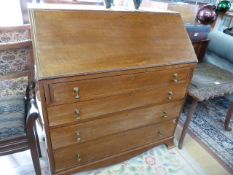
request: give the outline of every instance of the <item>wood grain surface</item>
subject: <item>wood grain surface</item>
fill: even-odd
[[[119,11],[101,10],[65,9],[54,9],[50,7],[46,9],[32,7],[29,11],[32,28],[33,44],[36,61],[38,86],[39,88],[47,141],[49,160],[52,174],[69,174],[84,170],[88,170],[112,164],[136,155],[158,144],[165,143],[170,147],[174,146],[173,141],[174,130],[177,124],[177,118],[180,113],[197,60],[191,43],[186,32],[181,18],[178,13],[166,12]]]
[[[48,107],[48,118],[50,126],[54,126],[62,124],[66,124],[72,122],[77,122],[84,121],[88,119],[94,119],[100,116],[115,112],[134,108],[154,104],[161,104],[183,99],[185,96],[188,83],[184,84],[165,86],[159,87],[161,88],[143,89],[138,91],[134,91],[130,93],[107,97],[105,98],[93,100],[71,104],[65,105],[61,105],[50,107]],[[78,121],[76,118],[75,109],[80,109],[80,118]],[[168,98],[168,94],[170,90],[174,93],[170,101]]]
[[[113,114],[110,114],[105,117],[100,119],[82,123],[78,124],[61,127],[55,129],[51,129],[51,138],[53,149],[70,145],[72,144],[81,143],[101,137],[113,134],[135,128],[169,120],[173,119],[178,117],[180,112],[180,107],[183,101],[178,101],[172,103],[160,105],[156,105],[135,109]],[[79,132],[79,135],[76,134]]]
[[[93,99],[121,94],[137,90],[149,88],[154,87],[154,88],[165,85],[179,83],[183,83],[186,81],[191,70],[190,66],[182,69],[170,69],[158,71],[145,72],[136,74],[132,74],[119,76],[105,77],[101,78],[77,81],[72,82],[56,83],[49,85],[50,91],[51,102],[57,104],[61,104],[73,102],[82,101]],[[79,88],[79,93],[80,99],[75,99],[76,94],[73,89],[75,88]]]
[[[158,125],[151,125],[144,127],[131,130],[125,132],[121,132],[115,135],[112,135],[101,138],[93,142],[89,142],[81,144],[75,144],[75,145],[59,149],[54,152],[55,166],[56,170],[68,167],[74,165],[79,165],[85,163],[89,161],[93,161],[126,151],[142,146],[146,144],[155,142],[165,138],[171,137],[176,126],[172,120],[171,120]],[[80,161],[77,160],[77,154],[81,155],[80,156]]]
[[[93,74],[93,73],[149,67],[191,62],[196,62],[196,57],[190,41],[184,27],[181,17],[177,13],[161,12],[146,12],[110,11],[86,10],[38,10],[30,10],[33,25],[32,29],[34,38],[33,40],[35,49],[38,69],[38,79],[46,79],[54,77],[60,77],[84,74]]]

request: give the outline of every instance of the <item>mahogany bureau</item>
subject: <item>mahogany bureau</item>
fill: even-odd
[[[39,91],[46,134],[46,141],[50,166],[52,174],[67,174],[101,167],[122,161],[141,153],[157,145],[162,144],[172,147],[175,128],[197,60],[193,49],[179,14],[170,12],[139,12],[100,10],[67,9],[64,5],[62,9],[56,9],[40,7],[30,8],[30,18],[32,29],[33,44],[36,63],[37,86]]]

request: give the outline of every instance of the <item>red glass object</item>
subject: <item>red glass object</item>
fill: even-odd
[[[206,5],[202,7],[198,10],[197,15],[196,17],[198,21],[202,24],[210,24],[214,22],[216,20],[217,16],[216,11],[215,13],[216,7],[215,5]]]

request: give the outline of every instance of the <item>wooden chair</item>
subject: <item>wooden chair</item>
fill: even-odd
[[[0,156],[6,155],[30,149],[35,171],[37,175],[41,174],[39,159],[41,155],[35,122],[38,118],[38,113],[35,102],[35,90],[34,92],[35,85],[32,83],[27,83],[33,81],[33,76],[32,43],[30,39],[29,25],[24,26],[0,28],[0,102]]]

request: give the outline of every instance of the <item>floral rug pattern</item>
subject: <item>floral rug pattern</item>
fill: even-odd
[[[195,171],[178,152],[175,148],[170,150],[168,150],[166,146],[162,145],[161,145],[131,159],[118,164],[101,169],[83,173],[78,173],[74,175],[195,175],[193,174],[198,175],[197,174],[201,175],[203,173],[196,173]]]
[[[190,124],[189,129],[194,136],[198,139],[205,145],[218,157],[225,163],[227,167],[233,171],[233,131],[224,131],[224,122],[227,111],[230,105],[230,101],[224,98],[215,98],[215,99],[202,102],[199,103],[195,112],[193,116],[192,121]],[[182,124],[183,124],[188,112],[190,105],[188,102],[185,107],[180,120]]]

